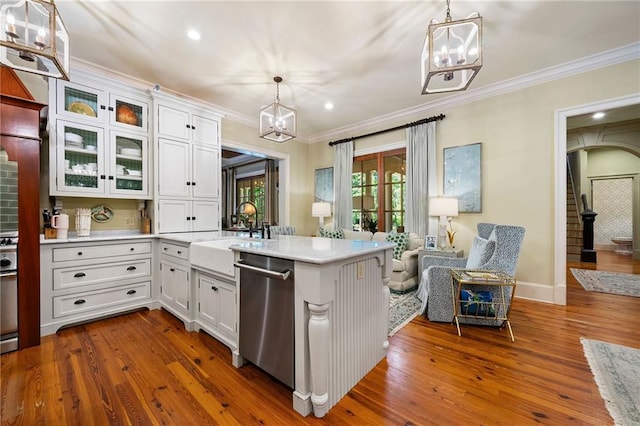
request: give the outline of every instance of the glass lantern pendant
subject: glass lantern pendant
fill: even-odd
[[[55,5],[53,0],[18,0],[16,1],[3,1],[0,11],[0,63],[12,68],[19,70],[55,78],[69,80],[69,35]]]
[[[449,0],[447,0],[447,9],[445,22],[437,23],[434,19],[430,23],[423,47],[421,60],[422,94],[429,94],[465,90],[476,76],[482,66],[482,19],[476,11],[465,19],[453,21],[450,14]]]
[[[281,77],[276,76],[274,79],[277,89],[275,101],[271,104],[261,109],[260,114],[260,137],[276,142],[281,143],[296,137],[296,129],[297,123],[295,110],[280,104],[279,95],[279,84],[283,81]]]

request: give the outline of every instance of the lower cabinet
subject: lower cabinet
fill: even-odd
[[[159,301],[163,307],[185,322],[185,326],[188,328],[191,321],[191,311],[190,266],[188,262],[188,247],[182,245],[161,241],[160,244],[160,258],[159,262],[160,276],[160,282]]]
[[[199,328],[204,330],[225,343],[233,349],[237,348],[238,335],[237,318],[237,298],[236,287],[234,282],[196,269],[197,293],[197,307],[196,321]]]
[[[138,240],[123,241],[43,244],[40,248],[41,266],[41,335],[53,334],[61,327],[143,307],[153,308],[152,287],[153,240]]]

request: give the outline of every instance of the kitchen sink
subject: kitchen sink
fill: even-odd
[[[189,254],[189,259],[192,267],[198,269],[204,269],[231,277],[235,277],[234,257],[234,253],[229,247],[232,245],[242,243],[248,241],[245,239],[232,238],[232,239],[217,240],[201,242],[195,242],[190,245]]]

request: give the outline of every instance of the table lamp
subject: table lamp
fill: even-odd
[[[438,233],[441,250],[447,247],[447,236],[449,245],[453,248],[454,233],[451,222],[453,217],[458,217],[458,199],[454,197],[434,197],[429,199],[429,216],[439,216],[439,231]],[[446,222],[449,222],[449,230],[446,230]]]
[[[319,227],[323,227],[324,223],[324,217],[331,217],[331,207],[330,203],[326,202],[314,202],[312,205],[312,217],[319,217]]]
[[[240,203],[238,207],[238,218],[242,217],[242,215],[246,216],[247,221],[249,225],[249,228],[253,228],[252,227],[251,217],[256,215],[257,211],[256,205],[251,202],[248,201]]]

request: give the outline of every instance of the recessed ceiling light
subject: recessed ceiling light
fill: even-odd
[[[324,108],[327,110],[332,110],[334,108],[334,104],[331,102],[329,101],[324,104]]]
[[[192,30],[194,29],[187,31],[187,35],[190,39],[195,40],[200,40],[201,38],[201,37],[200,33],[196,30]]]
[[[594,113],[592,116],[593,119],[600,119],[604,117],[605,115],[605,113],[603,112],[596,112],[598,113]]]

